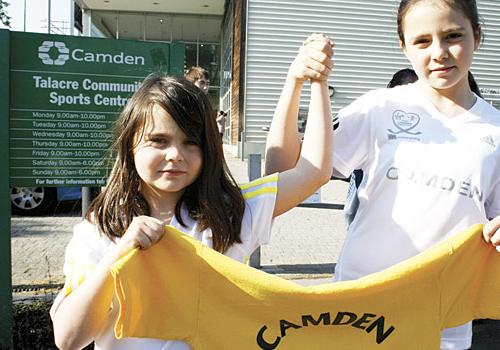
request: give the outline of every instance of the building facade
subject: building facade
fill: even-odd
[[[278,1],[256,0],[246,0],[245,8],[246,34],[246,45],[240,54],[245,56],[243,85],[245,100],[243,104],[243,116],[239,117],[241,133],[239,142],[243,147],[243,153],[263,153],[267,134],[263,127],[269,126],[290,64],[303,40],[312,32],[323,32],[333,38],[336,44],[334,61],[335,67],[328,83],[336,89],[332,101],[332,109],[335,113],[368,90],[385,87],[395,71],[411,66],[399,47],[396,26],[396,18],[398,1],[390,0],[312,0],[308,1],[294,0]],[[500,64],[498,58],[500,54],[500,2],[493,0],[477,0],[485,31],[485,40],[475,56],[471,70],[477,81],[484,98],[500,109]],[[301,118],[306,113],[310,94],[307,84],[301,99]]]
[[[75,12],[80,15],[82,35],[125,39],[183,43],[185,47],[185,70],[194,65],[202,66],[210,72],[211,83],[210,94],[213,107],[227,112],[224,142],[234,155],[243,156],[253,153],[263,153],[269,125],[290,64],[303,40],[312,32],[324,32],[335,40],[335,69],[329,81],[335,92],[332,98],[332,109],[334,113],[368,90],[385,87],[395,71],[410,66],[400,49],[396,32],[397,1],[393,0],[282,0],[278,1],[260,0],[187,0],[173,2],[159,0],[146,2],[101,0],[75,0]],[[500,54],[500,3],[496,0],[477,0],[485,31],[485,41],[475,56],[472,71],[486,100],[500,109],[500,70],[498,58]],[[310,93],[307,83],[301,98],[300,119],[305,119]]]

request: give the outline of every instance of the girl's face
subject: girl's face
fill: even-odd
[[[173,195],[178,199],[182,194],[184,189],[196,180],[202,170],[202,151],[195,141],[188,138],[178,126],[172,117],[162,108],[156,105],[153,108],[153,117],[147,122],[141,139],[136,141],[137,145],[133,150],[136,169],[141,180],[141,192],[149,202],[156,197],[164,198]],[[140,133],[136,137],[141,137]]]
[[[437,3],[433,0],[418,2],[407,12],[404,21],[404,37],[405,41],[403,49],[407,57],[410,61],[421,82],[436,90],[451,90],[461,87],[468,87],[467,76],[472,61],[473,53],[479,45],[479,39],[475,39],[473,29],[469,20],[461,11],[453,9],[446,5]]]

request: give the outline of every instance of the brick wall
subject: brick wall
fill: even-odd
[[[231,91],[231,115],[232,121],[231,128],[230,143],[233,145],[237,145],[242,130],[243,132],[244,98],[244,87],[245,47],[246,35],[245,31],[246,23],[246,0],[233,0],[231,6],[232,6],[233,24],[233,40],[232,47],[233,53]]]

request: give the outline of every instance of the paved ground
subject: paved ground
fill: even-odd
[[[335,263],[345,236],[345,225],[341,210],[345,197],[347,183],[340,181],[331,181],[321,189],[322,202],[332,203],[336,209],[296,208],[276,219],[270,243],[262,248],[261,261],[264,270],[305,285],[324,283],[330,281]],[[64,259],[64,249],[71,236],[72,226],[80,220],[80,213],[69,204],[56,210],[56,215],[44,217],[13,217],[11,226],[12,244],[12,273],[13,285],[19,290],[29,290],[31,286],[38,286],[46,284],[57,285],[63,282],[62,266]],[[473,350],[500,350],[500,321],[481,321],[474,324]],[[248,180],[247,163],[233,157],[228,152],[227,157],[229,167],[238,181],[243,182]],[[14,300],[20,300],[32,297],[33,293],[14,293]],[[42,290],[41,295],[47,298],[53,297],[53,291]]]

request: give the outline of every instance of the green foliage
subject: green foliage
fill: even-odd
[[[53,338],[52,323],[49,314],[51,303],[47,302],[38,301],[33,303],[13,304],[13,341],[14,349],[57,349],[54,342]]]
[[[45,301],[36,301],[32,303],[22,303],[13,305],[13,329],[12,336],[14,349],[38,349],[42,350],[57,349],[54,342],[52,324],[49,313],[50,308],[52,303]],[[93,349],[93,345],[89,345],[84,349]]]
[[[10,4],[4,1],[0,0],[0,20],[5,26],[10,27],[10,23],[11,17],[7,15],[6,9],[9,5]]]

